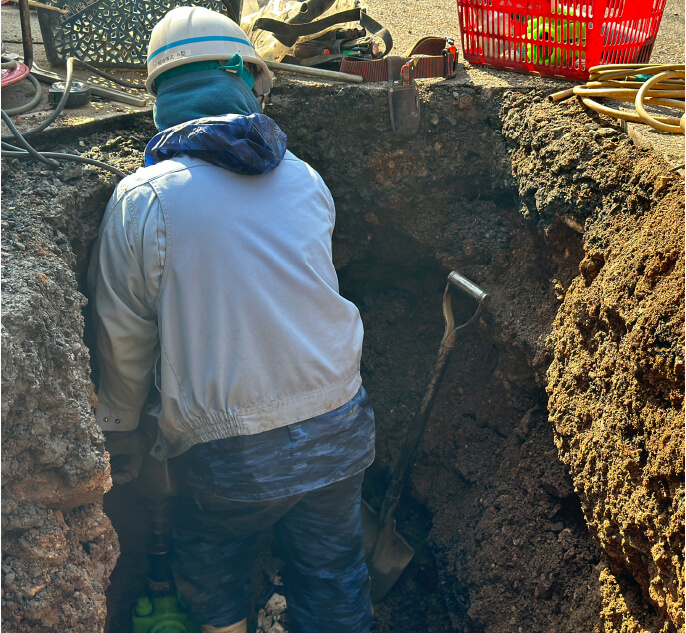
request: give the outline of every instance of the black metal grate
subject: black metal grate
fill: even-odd
[[[147,45],[152,28],[170,10],[178,6],[201,6],[225,14],[227,10],[221,0],[184,1],[176,0],[53,0],[52,5],[70,12],[66,14],[38,8],[38,18],[48,61],[54,65],[65,65],[67,57],[74,57],[104,67],[136,68],[146,63]]]

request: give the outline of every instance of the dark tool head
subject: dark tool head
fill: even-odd
[[[73,80],[65,108],[74,108],[81,107],[88,104],[91,98],[91,89],[85,82]],[[48,92],[48,103],[55,108],[62,98],[66,86],[65,82],[60,81],[52,84]]]

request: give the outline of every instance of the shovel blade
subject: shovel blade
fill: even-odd
[[[414,550],[401,535],[395,532],[395,520],[387,520],[383,526],[379,525],[378,514],[363,500],[362,505],[362,513],[363,539],[367,555],[366,560],[371,582],[371,595],[373,603],[381,602],[402,574],[414,555]]]
[[[363,535],[363,543],[367,556],[370,557],[373,552],[380,530],[378,513],[363,499],[361,505],[361,519]]]

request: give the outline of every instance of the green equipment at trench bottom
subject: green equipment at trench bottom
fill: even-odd
[[[167,460],[159,461],[146,454],[136,484],[141,494],[147,498],[150,526],[146,544],[148,563],[148,593],[137,599],[132,611],[132,633],[201,633],[201,627],[192,618],[186,602],[177,589],[169,563],[171,544],[169,512],[170,499],[176,494],[178,487]],[[141,428],[148,430],[148,436],[154,436],[149,429],[156,426],[154,419],[144,415],[141,420]]]

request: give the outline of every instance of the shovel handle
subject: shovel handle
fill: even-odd
[[[441,342],[441,348],[453,348],[459,331],[468,328],[472,323],[478,319],[489,297],[489,295],[483,291],[474,283],[456,271],[452,271],[448,276],[448,282],[444,293],[443,302],[443,312],[445,324],[445,329],[443,338]],[[476,300],[478,304],[478,308],[469,320],[465,323],[459,326],[455,326],[452,309],[451,294],[451,290],[453,287],[458,289],[469,296]]]
[[[488,295],[472,282],[453,270],[449,275],[443,299],[443,311],[446,328],[431,376],[419,410],[410,424],[397,461],[393,469],[391,479],[379,513],[381,527],[393,519],[396,507],[404,487],[433,407],[434,400],[442,382],[448,361],[456,340],[457,333],[472,324],[482,312]],[[451,305],[451,284],[473,297],[478,303],[478,308],[468,322],[455,328]]]
[[[472,297],[480,304],[484,302],[488,297],[489,295],[483,291],[474,283],[456,271],[452,271],[448,276],[448,281],[458,288],[458,289]]]

